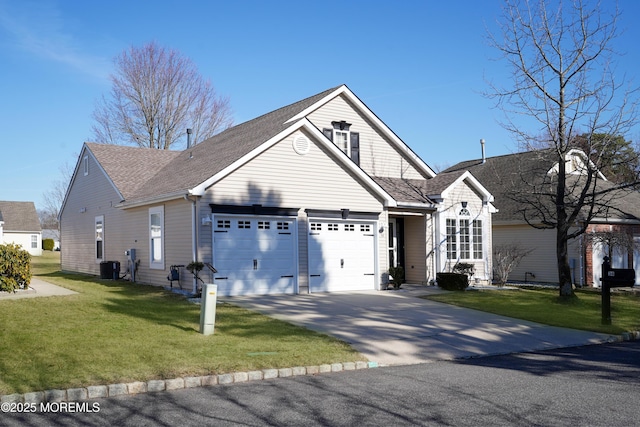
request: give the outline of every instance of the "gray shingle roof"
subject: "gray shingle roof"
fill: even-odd
[[[178,156],[180,152],[174,151],[104,144],[91,143],[86,144],[123,196],[125,200],[131,198],[135,193],[137,189],[156,175],[158,171]]]
[[[523,204],[517,197],[532,191],[533,185],[538,187],[545,180],[549,180],[547,173],[556,162],[554,152],[550,150],[537,150],[487,158],[484,164],[480,158],[459,163],[445,170],[445,172],[457,172],[468,170],[495,196],[494,206],[500,211],[494,215],[494,221],[523,221],[523,216],[522,212]],[[604,213],[608,218],[640,220],[640,193],[632,190],[620,190],[599,199],[597,202],[608,207]],[[597,190],[612,189],[614,184],[608,181],[599,180]],[[578,184],[574,175],[568,180],[569,188],[574,184]]]
[[[40,232],[41,230],[40,222],[36,211],[35,204],[30,202],[0,201],[0,216],[4,222],[3,228],[5,232]]]
[[[383,177],[378,177],[374,176],[371,178],[398,202],[419,203],[431,204],[434,202],[428,197],[427,188],[427,180],[413,179],[407,179]]]
[[[338,86],[230,128],[215,136],[181,152],[132,147],[92,144],[87,144],[128,202],[133,202],[187,190],[197,186],[224,169],[291,125],[285,122],[339,88]]]

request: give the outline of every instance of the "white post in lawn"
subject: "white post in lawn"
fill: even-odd
[[[200,329],[200,333],[204,335],[210,335],[214,333],[217,298],[217,285],[213,284],[205,284],[203,286],[201,300]]]

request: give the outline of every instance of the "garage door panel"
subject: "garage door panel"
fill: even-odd
[[[223,295],[295,293],[296,255],[294,237],[291,230],[295,221],[287,219],[267,217],[231,217],[218,216],[213,234],[214,240],[214,264],[218,272],[215,276],[215,282],[218,286],[218,294]],[[219,224],[227,229],[220,230]]]
[[[309,246],[310,292],[330,291],[367,290],[375,289],[375,239],[371,231],[374,224],[349,221],[325,220],[318,220],[310,219]]]

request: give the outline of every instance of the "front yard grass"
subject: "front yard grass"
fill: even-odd
[[[274,368],[315,365],[336,362],[366,360],[347,344],[331,337],[277,320],[228,304],[217,305],[215,335],[204,336],[199,333],[200,306],[188,302],[185,298],[156,287],[121,281],[100,280],[91,276],[60,273],[59,268],[59,253],[45,252],[44,256],[32,258],[33,273],[42,279],[78,292],[70,296],[0,300],[0,395],[50,389],[95,385]]]
[[[623,332],[640,330],[640,295],[618,292],[612,292],[611,299],[611,309],[612,325],[601,325],[601,294],[592,290],[575,290],[575,297],[566,300],[559,298],[557,289],[520,289],[518,290],[498,290],[453,292],[431,295],[425,298],[436,301],[550,325],[613,334],[619,334]]]

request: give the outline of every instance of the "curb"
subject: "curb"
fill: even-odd
[[[240,383],[296,376],[312,376],[327,373],[375,368],[379,367],[377,362],[370,362],[359,361],[355,362],[349,362],[275,369],[265,369],[252,371],[190,377],[180,377],[172,379],[141,381],[104,385],[99,385],[76,388],[49,390],[0,396],[0,403],[28,403],[67,402],[155,392]]]

